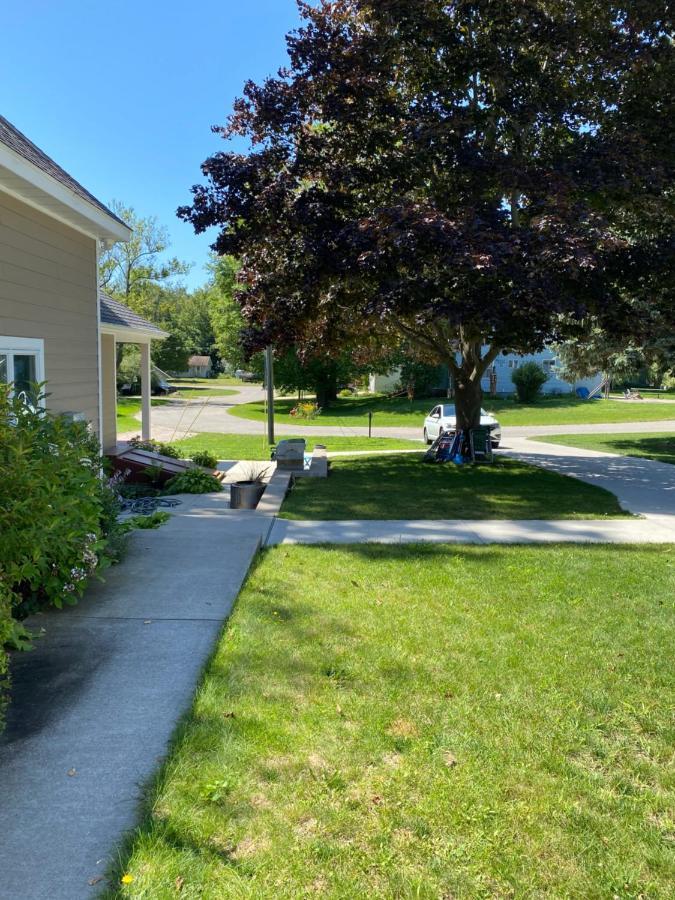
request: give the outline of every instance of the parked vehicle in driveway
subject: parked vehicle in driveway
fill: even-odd
[[[427,444],[431,444],[442,432],[454,433],[456,429],[456,414],[455,405],[446,403],[435,406],[424,420],[424,439]],[[480,425],[491,427],[491,439],[493,448],[497,448],[501,440],[501,426],[495,417],[481,409]]]
[[[256,374],[252,372],[240,369],[237,369],[234,373],[235,377],[245,382],[254,382],[258,380]]]
[[[178,389],[169,383],[163,378],[158,378],[157,381],[153,380],[152,389],[152,393],[156,395],[167,395],[174,392]]]

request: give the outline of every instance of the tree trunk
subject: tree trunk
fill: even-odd
[[[337,383],[334,375],[328,374],[319,380],[315,385],[316,404],[323,409],[327,408],[333,402],[337,399]]]
[[[456,413],[456,424],[458,430],[465,430],[474,428],[480,425],[481,410],[483,394],[481,386],[480,377],[473,379],[469,376],[473,373],[469,373],[463,366],[458,372],[454,380],[455,389],[454,398]]]

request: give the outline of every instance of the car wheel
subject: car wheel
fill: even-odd
[[[424,440],[425,444],[429,445],[433,442],[432,441],[428,436],[427,430],[428,429],[424,428]]]
[[[499,448],[500,441],[494,441],[494,439],[491,443],[492,445],[492,449],[495,450]]]

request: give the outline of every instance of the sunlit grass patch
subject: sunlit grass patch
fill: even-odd
[[[625,515],[614,495],[605,490],[578,480],[509,459],[499,459],[491,465],[424,464],[421,455],[407,455],[342,459],[332,461],[329,479],[299,479],[283,504],[280,516],[291,519],[577,519]]]
[[[279,547],[265,553],[251,575],[149,801],[145,821],[124,851],[116,877],[129,872],[134,881],[113,895],[152,898],[173,896],[255,898],[346,897],[669,897],[673,873],[673,682],[675,562],[674,548],[365,546],[334,548]]]

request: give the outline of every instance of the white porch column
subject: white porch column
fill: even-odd
[[[116,399],[116,340],[114,335],[103,333],[100,338],[101,380],[102,428],[100,437],[102,446],[104,452],[113,452],[117,444]]]
[[[149,342],[140,344],[141,374],[142,416],[142,440],[149,440],[151,437],[151,381],[150,340]]]

